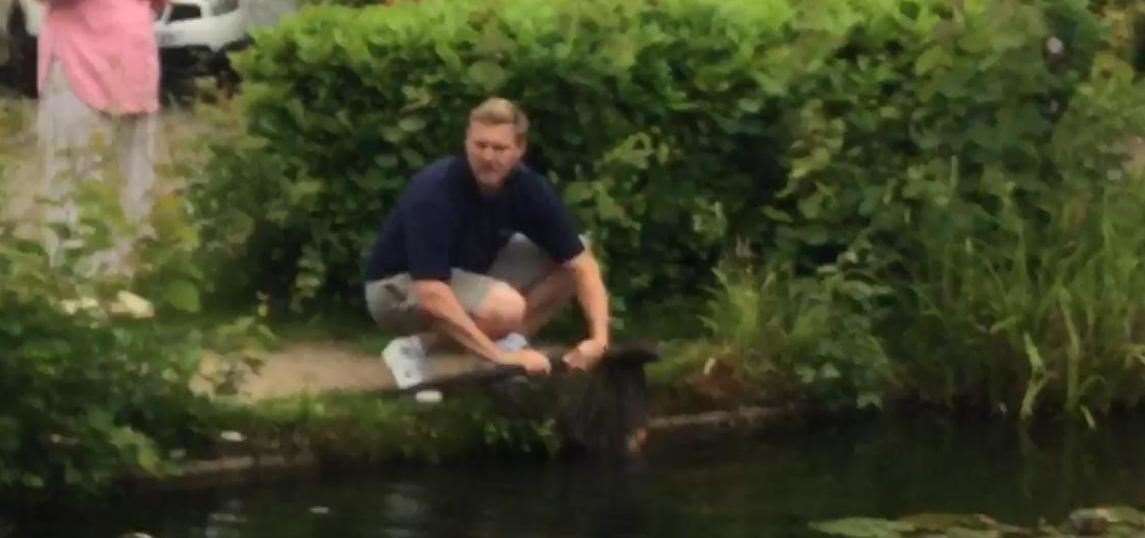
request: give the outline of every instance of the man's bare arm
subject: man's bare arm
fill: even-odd
[[[413,282],[413,289],[424,312],[437,322],[436,326],[448,336],[468,350],[495,363],[522,366],[531,373],[547,373],[549,368],[548,360],[534,350],[524,350],[514,353],[505,353],[480,329],[472,318],[464,309],[447,283],[436,280],[418,280]]]
[[[571,271],[575,285],[577,297],[588,326],[589,337],[578,344],[575,349],[565,356],[565,360],[573,367],[585,369],[591,368],[603,355],[610,343],[610,319],[608,294],[604,284],[599,263],[588,249],[564,264],[564,269]]]

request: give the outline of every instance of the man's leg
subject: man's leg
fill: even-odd
[[[527,337],[531,337],[541,330],[575,295],[575,283],[571,274],[557,266],[540,281],[528,290],[526,298],[526,309],[521,332]]]
[[[451,279],[451,287],[458,301],[482,331],[492,340],[498,340],[511,333],[521,332],[526,310],[526,299],[508,283],[487,276],[454,269]],[[412,291],[412,282],[408,275],[403,274],[367,284],[366,291],[367,302],[372,318],[382,327],[404,336],[416,336],[425,349],[448,344],[448,339],[442,337],[431,321],[421,313]]]
[[[498,340],[513,332],[521,332],[525,318],[527,306],[525,297],[510,284],[487,275],[482,275],[461,271],[454,271],[451,286],[461,305],[472,318],[480,330],[492,340]]]
[[[417,309],[416,303],[411,293],[411,281],[408,274],[401,274],[379,280],[368,282],[364,290],[368,310],[372,318],[378,326],[397,335],[385,347],[382,352],[382,357],[390,371],[398,388],[404,389],[422,383],[429,374],[426,351],[429,346],[424,341],[432,336],[428,333],[424,336],[418,332],[425,330],[425,324]]]
[[[466,311],[470,314],[479,329],[492,340],[497,341],[514,332],[520,333],[525,313],[525,299],[520,293],[504,282],[495,281],[490,283],[478,305],[474,307],[467,304],[463,295],[458,297]],[[453,348],[455,343],[443,336],[444,332],[434,326],[433,330],[419,332],[415,335],[420,341],[426,350],[438,348]]]
[[[498,255],[489,272],[492,277],[505,281],[520,293],[524,293],[525,305],[524,315],[518,331],[528,337],[535,335],[542,328],[575,296],[575,284],[571,275],[557,264],[539,247],[522,234],[515,234]],[[588,241],[582,237],[587,247]]]
[[[412,282],[409,275],[399,275],[368,283],[364,291],[371,316],[379,326],[401,335],[393,339],[382,352],[382,356],[393,375],[399,388],[407,388],[423,382],[433,372],[428,357],[430,349],[452,344],[451,340],[442,336],[445,331],[437,330],[421,311],[412,290]],[[479,329],[492,339],[497,340],[502,349],[515,350],[526,345],[523,338],[503,338],[508,334],[519,330],[525,314],[525,298],[508,284],[483,275],[454,270],[451,279],[451,287],[462,306],[473,318]]]

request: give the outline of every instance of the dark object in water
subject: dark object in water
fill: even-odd
[[[643,367],[645,363],[656,359],[657,355],[649,350],[635,351],[602,363],[579,388],[570,387],[570,394],[576,401],[562,406],[559,424],[561,432],[571,448],[585,450],[594,454],[613,456],[625,456],[638,454],[642,449],[646,438],[649,419],[648,412],[646,379]]]
[[[641,342],[612,346],[592,372],[572,370],[563,362],[564,348],[547,348],[543,350],[553,366],[551,375],[542,377],[527,377],[522,367],[493,365],[486,361],[471,357],[451,357],[455,364],[438,372],[425,382],[394,393],[411,394],[426,390],[448,391],[473,386],[488,386],[501,413],[508,416],[541,420],[554,417],[567,451],[585,452],[608,457],[623,457],[639,453],[644,445],[649,420],[644,365],[660,358],[655,345]]]

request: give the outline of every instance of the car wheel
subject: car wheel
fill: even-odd
[[[29,97],[35,97],[37,93],[37,39],[26,32],[25,17],[23,11],[17,5],[9,19],[10,50],[8,75],[12,86],[21,93]]]

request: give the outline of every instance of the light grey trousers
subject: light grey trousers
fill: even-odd
[[[47,206],[42,213],[45,224],[73,226],[78,223],[78,209],[75,197],[75,187],[79,182],[95,180],[114,183],[124,217],[129,224],[146,228],[145,222],[151,210],[155,179],[157,114],[112,115],[93,108],[74,95],[60,62],[53,61],[41,92],[37,122],[41,161],[41,183],[36,190]],[[105,256],[112,269],[119,269],[126,250],[130,250],[131,237],[121,237]],[[49,238],[46,245],[51,253],[59,245],[52,245]]]

